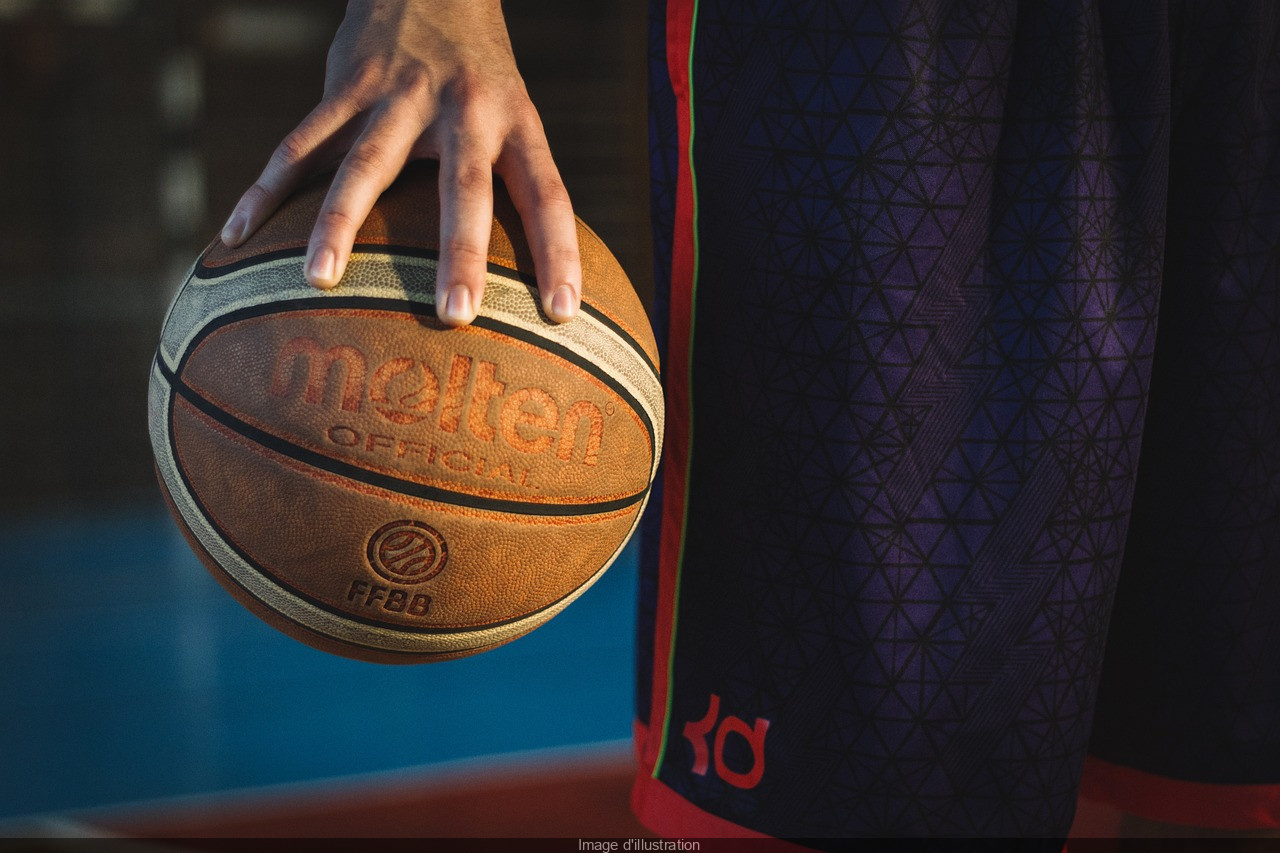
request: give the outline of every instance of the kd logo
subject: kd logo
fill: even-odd
[[[686,722],[682,736],[691,743],[694,753],[693,773],[701,776],[706,775],[710,761],[713,757],[717,775],[728,784],[743,789],[751,789],[758,785],[765,771],[764,741],[771,721],[758,717],[752,727],[736,716],[726,716],[716,728],[716,722],[719,717],[720,697],[711,693],[709,710],[701,720]],[[726,766],[724,759],[724,749],[726,740],[730,734],[736,734],[744,739],[751,751],[752,763],[748,772],[738,772]],[[707,749],[707,735],[716,729],[711,753]]]

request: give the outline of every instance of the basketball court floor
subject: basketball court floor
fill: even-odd
[[[146,505],[87,514],[58,513],[0,523],[4,587],[0,606],[0,839],[108,836],[157,837],[651,837],[628,812],[635,552],[631,546],[597,585],[558,618],[523,639],[477,657],[423,666],[394,667],[347,660],[316,651],[271,629],[234,602],[206,573],[160,505]],[[1109,835],[1116,817],[1086,803],[1076,827],[1079,835]]]
[[[525,639],[477,657],[427,666],[391,667],[346,660],[313,650],[269,628],[234,602],[206,573],[160,506],[88,515],[29,518],[0,525],[0,555],[7,590],[0,597],[0,668],[5,682],[0,705],[0,836],[117,832],[153,835],[578,835],[585,831],[631,836],[642,832],[627,813],[635,564],[633,548],[577,604]],[[563,824],[548,805],[548,784],[576,804]],[[486,804],[484,819],[466,809],[477,799]],[[415,810],[398,808],[406,798],[420,804]]]

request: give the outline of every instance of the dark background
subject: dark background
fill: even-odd
[[[164,310],[185,269],[216,232],[282,137],[318,102],[322,90],[325,52],[346,4],[334,0],[210,2],[188,0],[0,0],[0,406],[0,514],[17,515],[156,500],[145,426],[145,392],[149,365]],[[644,58],[645,8],[641,0],[560,0],[509,3],[506,13],[519,64],[579,214],[602,236],[647,299],[650,276],[647,221]]]

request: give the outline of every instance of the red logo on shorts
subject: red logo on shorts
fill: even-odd
[[[720,696],[711,693],[708,712],[701,720],[685,722],[683,737],[691,743],[694,753],[693,774],[702,776],[707,773],[713,758],[717,776],[732,786],[743,789],[751,789],[759,784],[765,771],[764,741],[770,723],[769,719],[757,718],[752,726],[736,716],[727,716],[716,726],[720,708]],[[730,768],[724,762],[724,747],[729,734],[736,734],[744,739],[750,749],[752,757],[751,767],[743,773]],[[708,750],[706,736],[716,728],[712,752]]]
[[[396,583],[410,585],[425,582],[441,572],[447,560],[447,547],[443,536],[433,528],[421,522],[410,520],[399,520],[387,524],[377,530],[368,541],[367,554],[370,565],[381,577]]]

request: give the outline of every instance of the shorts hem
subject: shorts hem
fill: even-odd
[[[1171,824],[1229,830],[1280,829],[1280,784],[1216,784],[1175,779],[1108,762],[1091,755],[1086,760],[1080,789],[1081,797],[1106,804],[1137,817]]]
[[[739,838],[767,839],[773,837],[755,831],[709,813],[696,806],[659,781],[641,772],[637,776],[631,793],[631,807],[637,819],[649,829],[665,838]]]
[[[637,819],[648,829],[666,839],[751,839],[768,842],[764,847],[753,844],[751,850],[796,851],[808,849],[797,844],[756,831],[705,811],[652,776],[652,767],[645,766],[643,745],[648,734],[647,727],[637,720],[634,724],[635,743],[640,766],[631,791],[631,808]]]

